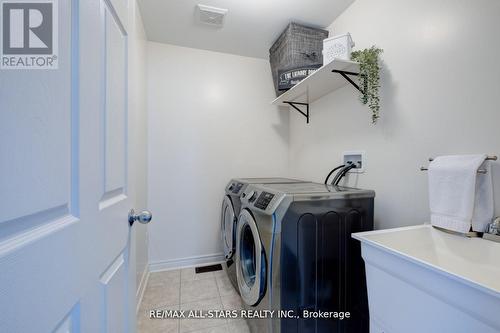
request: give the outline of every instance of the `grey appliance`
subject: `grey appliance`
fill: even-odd
[[[239,291],[246,309],[280,311],[294,311],[291,318],[277,318],[276,313],[273,318],[247,320],[252,333],[278,332],[291,333],[327,332],[362,333],[369,331],[369,321],[365,274],[359,243],[350,237],[352,232],[373,230],[374,191],[312,183],[298,184],[248,185],[242,196],[242,207],[238,222],[236,236],[236,268]],[[302,317],[305,311],[350,312],[350,319],[314,319]]]
[[[240,213],[241,207],[241,201],[240,197],[244,192],[248,185],[253,184],[278,184],[303,183],[307,181],[284,178],[237,178],[231,180],[227,185],[225,189],[225,194],[222,202],[221,223],[221,236],[225,259],[225,266],[228,276],[236,290],[238,290],[236,278],[236,270],[234,265],[235,259],[235,236],[237,219]]]

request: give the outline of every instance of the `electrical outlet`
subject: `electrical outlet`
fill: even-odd
[[[356,168],[350,170],[349,173],[362,173],[364,172],[366,167],[365,162],[365,152],[363,151],[347,151],[349,152],[344,152],[342,155],[342,164],[347,165],[345,166],[353,164],[356,165]]]

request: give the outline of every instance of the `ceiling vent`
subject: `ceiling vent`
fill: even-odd
[[[197,8],[198,18],[199,22],[205,24],[210,25],[216,27],[222,27],[224,23],[224,18],[228,11],[227,9],[217,8],[215,7],[198,4]]]

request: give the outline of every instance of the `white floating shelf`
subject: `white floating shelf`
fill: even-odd
[[[335,60],[319,68],[316,72],[315,72],[287,91],[281,95],[272,102],[273,105],[282,105],[284,101],[293,102],[307,103],[309,104],[326,95],[344,86],[349,83],[340,75],[342,74],[331,72],[335,70],[359,74],[359,65],[357,62],[342,60]]]
[[[345,60],[335,60],[318,69],[318,70],[284,93],[277,98],[271,103],[274,105],[284,105],[288,104],[296,109],[300,112],[307,118],[307,123],[309,120],[309,104],[334,91],[350,83],[356,86],[356,82],[347,76],[359,75],[359,63]],[[297,105],[303,105],[307,106],[307,114],[297,108]]]

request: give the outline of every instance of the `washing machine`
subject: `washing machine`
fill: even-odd
[[[222,202],[221,225],[221,237],[223,245],[226,269],[228,276],[236,290],[238,290],[236,278],[236,270],[234,265],[235,259],[235,236],[237,219],[239,215],[241,207],[241,202],[240,197],[244,192],[248,185],[253,184],[280,184],[303,183],[308,181],[284,178],[238,178],[230,180],[225,189],[225,195]]]
[[[296,333],[324,332],[363,333],[369,331],[369,315],[364,267],[359,243],[351,238],[350,233],[373,230],[374,191],[310,183],[296,184],[248,185],[244,192],[236,233],[236,267],[238,288],[246,310],[264,310],[275,311],[272,317],[257,319],[247,319],[251,332]],[[316,316],[320,312],[344,318],[308,318],[303,315],[307,312]],[[350,319],[345,318],[346,312],[350,312]]]

